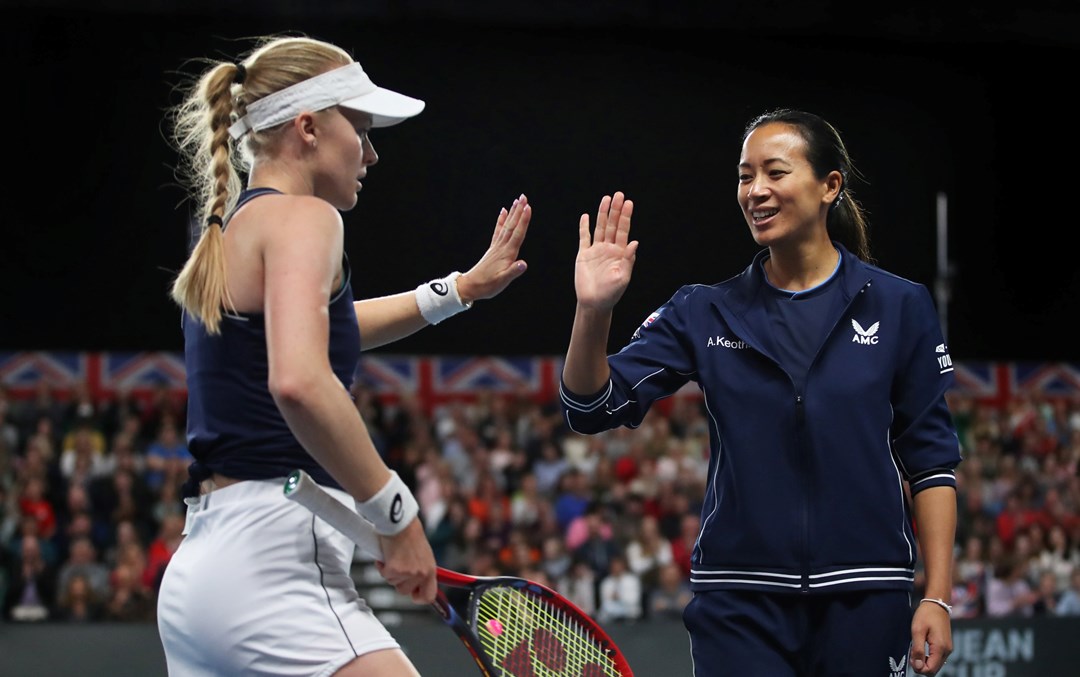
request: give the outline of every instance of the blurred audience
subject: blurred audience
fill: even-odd
[[[70,579],[77,577],[82,578],[89,590],[99,598],[104,597],[108,592],[110,583],[109,576],[109,568],[99,560],[97,550],[89,536],[81,536],[72,542],[68,557],[61,565],[58,572],[58,588],[62,591],[69,590]]]
[[[39,537],[28,534],[23,536],[14,564],[4,603],[4,617],[14,621],[45,621],[52,617],[56,594],[57,577],[55,567],[49,564],[43,556]]]
[[[1064,616],[1080,616],[1080,567],[1071,573],[1069,586],[1063,594],[1057,606],[1056,611],[1057,615]]]
[[[67,579],[61,588],[57,602],[55,620],[64,622],[81,623],[100,621],[104,616],[104,608],[99,594],[93,587],[85,575],[81,574],[75,574]]]
[[[598,620],[605,623],[614,622],[634,622],[642,616],[642,601],[643,593],[641,578],[630,569],[625,556],[619,552],[611,557],[608,568],[599,585],[599,599]]]
[[[388,463],[413,486],[439,565],[482,575],[516,575],[542,581],[603,621],[679,620],[689,598],[690,558],[698,532],[709,454],[707,410],[695,397],[676,397],[649,414],[639,427],[585,437],[566,429],[553,402],[535,402],[525,393],[480,392],[474,397],[427,407],[408,392],[381,400],[359,381],[352,392]],[[5,621],[146,622],[154,620],[156,593],[163,572],[180,542],[186,513],[179,491],[191,459],[184,440],[183,394],[162,385],[143,392],[96,393],[83,382],[65,389],[44,380],[16,394],[0,385],[0,593]],[[965,458],[958,471],[958,523],[952,599],[955,618],[1080,615],[1080,399],[1022,395],[1000,407],[956,391],[949,396]]]
[[[650,619],[676,621],[681,622],[683,611],[693,595],[690,589],[689,582],[683,575],[679,567],[672,562],[661,566],[658,572],[658,582],[656,587],[649,592],[646,602],[646,617]]]

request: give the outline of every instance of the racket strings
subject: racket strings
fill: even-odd
[[[506,587],[493,587],[480,591],[476,604],[476,624],[482,645],[495,664],[506,671],[508,677],[619,677],[620,672],[601,641],[571,613],[526,590]]]

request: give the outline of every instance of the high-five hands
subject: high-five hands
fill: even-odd
[[[579,224],[579,247],[575,265],[575,287],[579,307],[608,312],[615,306],[629,284],[638,246],[638,241],[628,241],[634,202],[625,198],[623,192],[615,192],[613,196],[603,196],[596,217],[595,231],[590,234],[589,214],[582,214]]]
[[[509,211],[504,208],[500,211],[490,245],[479,261],[457,280],[459,295],[467,302],[491,298],[502,292],[510,283],[522,275],[527,269],[526,262],[518,258],[521,245],[525,237],[532,214],[532,209],[525,195],[521,194],[513,203]]]

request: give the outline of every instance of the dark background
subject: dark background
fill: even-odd
[[[934,288],[936,280],[936,195],[948,195],[948,247],[952,276],[945,331],[957,360],[1073,360],[1079,276],[1075,253],[1078,145],[1075,107],[1080,19],[1074,3],[1037,1],[997,9],[924,3],[874,8],[871,3],[687,2],[344,2],[205,2],[86,3],[1,1],[6,175],[0,259],[0,350],[180,350],[178,311],[167,298],[168,284],[186,257],[188,206],[172,172],[173,155],[164,139],[163,110],[178,99],[171,88],[204,57],[232,59],[251,45],[243,37],[295,31],[335,42],[351,52],[377,83],[425,100],[428,108],[414,120],[372,134],[382,161],[369,174],[357,208],[346,214],[346,247],[355,267],[354,288],[360,297],[393,293],[472,264],[487,246],[498,210],[524,191],[536,210],[522,254],[531,269],[499,298],[382,350],[437,354],[562,354],[574,311],[573,272],[579,214],[594,211],[602,194],[623,189],[636,203],[633,235],[642,242],[633,281],[616,312],[611,347],[621,345],[640,321],[684,283],[721,281],[743,269],[756,249],[734,199],[741,128],[750,117],[776,105],[802,107],[822,114],[839,128],[867,182],[853,186],[870,215],[873,250],[881,266]]]

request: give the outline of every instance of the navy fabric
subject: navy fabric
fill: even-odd
[[[761,337],[768,349],[776,355],[780,364],[791,376],[800,391],[805,389],[806,376],[819,348],[824,344],[826,336],[832,328],[829,323],[838,313],[844,302],[835,271],[828,280],[810,290],[795,292],[770,287],[770,292],[762,295],[770,321],[770,331],[763,333]]]
[[[189,481],[185,486],[185,495],[197,494],[197,483],[215,473],[238,479],[268,479],[285,476],[297,469],[304,469],[320,484],[339,488],[338,483],[309,455],[292,433],[273,400],[268,385],[268,359],[264,315],[252,313],[224,315],[220,335],[210,335],[198,320],[185,313],[182,322],[185,341],[185,358],[188,394],[187,429],[188,448],[195,460],[189,469]],[[351,287],[351,272],[347,257],[342,260],[342,285],[329,304],[329,356],[334,373],[346,390],[351,389],[361,352],[361,346]],[[256,197],[277,191],[262,189],[243,193],[237,207]]]
[[[684,610],[683,618],[690,635],[695,677],[731,677],[747,675],[775,677],[902,677],[907,674],[907,656],[911,639],[910,627],[912,612],[909,594],[901,591],[878,591],[852,592],[831,596],[809,595],[781,595],[749,591],[716,590],[697,594]]]

